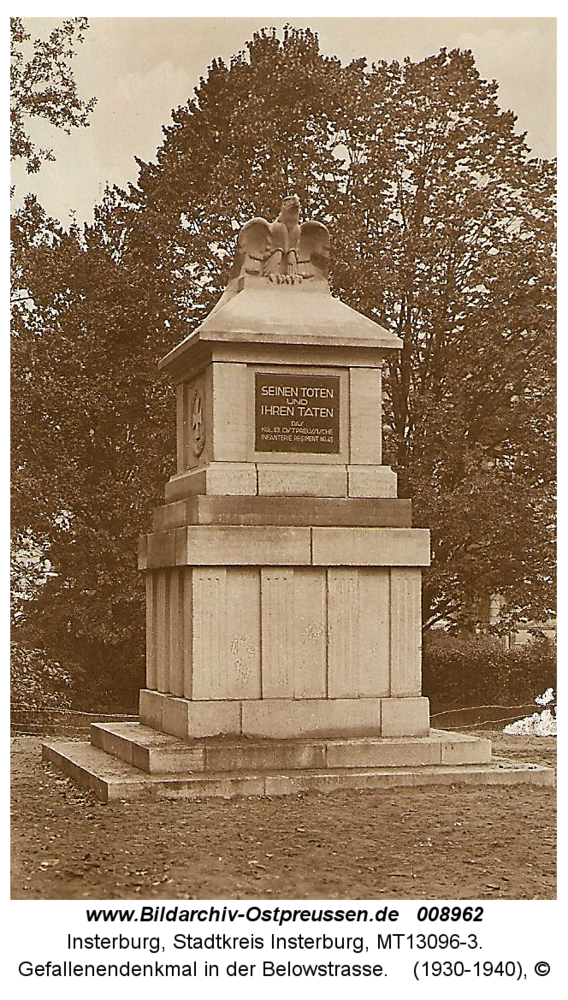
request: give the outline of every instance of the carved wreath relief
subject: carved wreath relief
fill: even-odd
[[[205,445],[206,435],[205,412],[204,393],[202,387],[196,387],[194,391],[193,396],[190,414],[190,434],[191,442],[194,453],[197,457],[201,454]]]

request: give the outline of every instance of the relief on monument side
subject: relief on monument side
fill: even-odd
[[[203,382],[201,381],[194,386],[190,394],[189,434],[190,446],[196,458],[200,456],[205,446],[206,438],[205,395]]]
[[[245,567],[207,567],[193,568],[192,700],[260,698],[260,683],[260,575],[257,568]]]
[[[203,373],[195,379],[178,383],[177,388],[177,472],[181,473],[197,465],[206,445],[208,421],[207,409],[210,394],[207,390],[207,373]]]

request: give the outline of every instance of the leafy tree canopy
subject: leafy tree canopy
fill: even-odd
[[[85,102],[79,98],[71,64],[77,45],[83,42],[88,23],[85,17],[68,18],[52,30],[47,39],[36,38],[32,41],[21,17],[10,18],[11,27],[10,104],[10,154],[12,160],[19,159],[25,161],[27,173],[37,173],[44,161],[55,161],[53,149],[39,149],[28,133],[29,122],[34,119],[42,119],[69,134],[72,128],[89,125],[88,118],[96,103],[95,97]]]

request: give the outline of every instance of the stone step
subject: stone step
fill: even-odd
[[[147,773],[170,773],[203,771],[203,749],[199,741],[193,746],[169,735],[137,723],[93,723],[91,727],[91,741],[92,745]]]
[[[434,785],[538,784],[554,785],[554,770],[538,765],[512,763],[496,757],[491,764],[429,765],[418,767],[356,768],[326,768],[299,770],[241,771],[169,775],[148,774],[88,743],[58,742],[43,744],[43,759],[62,770],[81,785],[90,789],[100,801],[176,798],[197,799],[212,797],[233,798],[247,796],[281,796],[303,792],[327,793],[342,789]]]
[[[282,769],[286,770],[422,766],[444,764],[457,765],[490,763],[492,743],[488,740],[462,734],[433,730],[425,737],[366,737],[355,739],[313,739],[263,740],[225,737],[197,739],[189,743],[141,724],[140,723],[96,723],[91,725],[91,741],[94,746],[149,774],[168,774],[210,772],[235,772]]]

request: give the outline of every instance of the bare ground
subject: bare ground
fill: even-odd
[[[12,741],[12,899],[49,899],[555,899],[555,789],[540,786],[432,787],[310,793],[280,798],[187,801],[169,800],[154,803],[120,802],[105,805],[41,761],[41,738],[20,736]],[[491,735],[495,753],[515,760],[554,765],[557,740],[549,738],[510,737],[482,729],[478,735]]]

